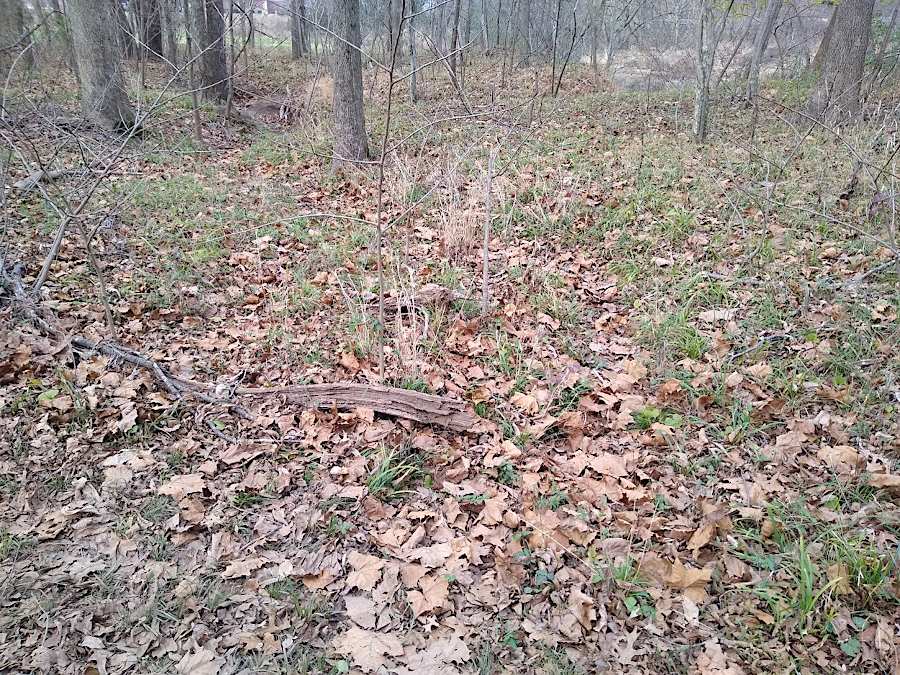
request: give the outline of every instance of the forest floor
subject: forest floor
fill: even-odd
[[[689,93],[593,94],[574,69],[557,98],[527,98],[535,83],[531,70],[501,83],[498,66],[485,63],[465,74],[471,116],[445,81],[426,81],[415,108],[399,88],[390,139],[405,139],[387,159],[385,221],[422,202],[384,235],[385,281],[406,308],[385,316],[385,379],[392,385],[466,401],[479,423],[460,433],[358,410],[308,410],[276,395],[243,402],[253,419],[240,419],[220,405],[173,397],[147,370],[80,351],[40,333],[11,301],[0,308],[0,672],[109,673],[687,673],[898,672],[900,477],[898,277],[887,246],[892,216],[871,183],[888,190],[898,142],[896,118],[878,117],[839,138],[796,115],[804,90],[797,83],[770,83],[757,110],[742,110],[721,95],[714,104],[710,144],[691,142]],[[297,119],[263,118],[267,129],[225,125],[212,109],[203,110],[204,145],[193,142],[188,102],[176,100],[133,146],[87,208],[122,343],[181,376],[232,387],[377,381],[376,166],[330,174],[328,106],[315,94],[297,94]],[[39,300],[67,333],[99,341],[109,336],[95,278],[80,237],[67,237]],[[6,264],[23,263],[26,285],[34,280],[59,222],[37,190],[7,195]],[[244,108],[311,74],[285,60],[249,73],[237,103]],[[499,153],[492,179],[489,318],[481,318],[481,254],[488,152]],[[35,123],[14,132],[49,153],[61,138]],[[416,290],[436,283],[454,292],[451,302],[417,305]],[[385,83],[367,76],[367,99],[382,102]],[[81,145],[100,153],[111,140],[92,131]],[[383,107],[372,108],[370,138],[383,134]],[[65,195],[65,178],[48,189]]]

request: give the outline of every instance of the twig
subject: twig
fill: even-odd
[[[749,353],[757,351],[759,349],[767,342],[783,339],[789,339],[792,337],[790,333],[784,334],[775,334],[767,336],[761,336],[757,338],[757,343],[750,347],[729,357],[727,362],[729,366],[737,359]]]
[[[385,172],[385,164],[391,125],[391,117],[393,97],[395,64],[404,22],[405,1],[401,8],[401,15],[396,40],[391,34],[392,46],[392,54],[388,74],[389,79],[386,106],[385,125],[379,162],[379,175],[377,193],[376,239],[376,251],[379,292],[379,311],[377,331],[379,378],[383,382],[385,369],[384,358],[384,307],[385,285],[383,259],[383,224],[382,220]]]
[[[101,267],[92,247],[90,238],[82,221],[80,218],[76,218],[75,222],[83,239],[90,263],[97,275],[101,301],[103,305],[105,314],[107,321],[111,339],[117,342],[117,335],[115,323],[111,308],[109,302],[106,286]]]
[[[485,203],[485,216],[483,250],[482,304],[482,317],[487,317],[488,313],[489,295],[489,244],[491,228],[491,198],[492,176],[495,158],[494,150],[490,148],[488,160]]]
[[[329,383],[321,384],[263,388],[235,387],[231,395],[252,397],[257,396],[284,395],[288,400],[307,407],[349,409],[365,407],[380,413],[428,424],[437,424],[455,431],[467,431],[473,427],[476,420],[468,411],[464,401],[399,388],[353,383]],[[231,413],[248,420],[254,420],[256,416],[244,407],[209,394],[203,390],[216,392],[221,385],[196,381],[172,375],[154,360],[143,357],[132,350],[110,342],[97,343],[78,336],[70,336],[40,316],[39,308],[25,290],[21,278],[21,265],[16,265],[11,278],[2,278],[4,287],[11,287],[21,309],[37,327],[48,335],[59,338],[74,346],[108,356],[113,361],[123,361],[149,370],[176,399],[182,400],[182,392],[204,402],[227,407]]]

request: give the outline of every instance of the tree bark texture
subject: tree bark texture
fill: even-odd
[[[0,76],[4,82],[9,70],[16,58],[31,42],[26,36],[26,12],[21,0],[0,0]],[[30,64],[31,59],[27,57],[26,65]]]
[[[706,141],[708,132],[708,115],[710,84],[715,55],[716,43],[715,0],[701,0],[701,14],[697,42],[696,65],[696,76],[697,80],[695,96],[693,127],[693,135],[695,140],[702,143]]]
[[[520,62],[522,66],[528,66],[532,51],[531,16],[531,0],[520,0],[519,26],[518,29],[523,41],[521,49]]]
[[[164,55],[173,66],[177,70],[178,60],[177,21],[177,13],[176,0],[160,0],[161,11]]]
[[[229,83],[225,45],[225,24],[222,0],[185,0],[192,3],[191,12],[191,29],[196,47],[200,54],[198,60],[201,92],[204,100],[209,101],[224,102],[227,98]]]
[[[332,69],[334,84],[333,104],[334,126],[334,157],[333,166],[335,170],[345,164],[367,159],[369,155],[365,124],[362,77],[360,10],[359,0],[333,0],[333,14],[336,38],[334,44]]]
[[[410,4],[408,24],[408,33],[410,64],[410,99],[412,103],[416,103],[418,94],[417,91],[417,72],[418,67],[417,50],[415,30],[416,19],[415,14],[416,14],[418,5],[417,0],[410,0]]]
[[[761,24],[755,40],[752,54],[748,79],[746,97],[748,101],[752,101],[758,93],[759,77],[762,59],[773,31],[774,25],[779,15],[783,0],[767,0]]]
[[[838,15],[837,6],[832,10],[832,14],[822,39],[819,45],[811,65],[811,71],[816,72],[821,70],[824,64],[825,57],[828,51],[831,40],[836,28]]]
[[[293,59],[299,59],[307,53],[308,49],[305,36],[306,31],[305,18],[305,6],[303,0],[291,0],[291,14],[290,18],[291,36],[291,50]]]
[[[69,20],[80,78],[83,99],[82,104],[85,117],[92,122],[110,130],[119,130],[130,127],[134,122],[134,113],[125,88],[120,59],[121,54],[115,31],[109,29],[117,25],[116,10],[113,0],[68,0]]]
[[[836,9],[835,28],[823,60],[822,67],[816,87],[807,105],[807,113],[818,119],[823,119],[830,124],[837,125],[858,119],[861,111],[860,94],[865,68],[865,62],[871,31],[875,0],[842,0]]]
[[[457,69],[457,56],[456,52],[458,44],[459,30],[459,23],[461,7],[461,0],[455,0],[454,4],[452,21],[451,25],[450,56],[449,65],[451,73],[455,76]]]

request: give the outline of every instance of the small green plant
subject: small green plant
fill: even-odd
[[[638,618],[640,617],[653,619],[655,615],[655,602],[650,594],[645,591],[635,591],[630,593],[625,597],[624,602],[630,618]]]
[[[544,647],[545,656],[543,662],[543,671],[549,675],[581,675],[582,671],[577,665],[572,662],[564,649],[560,647],[553,649]]]
[[[139,514],[146,520],[152,523],[161,523],[174,515],[178,512],[178,508],[174,501],[169,497],[165,495],[157,495],[153,497],[140,509]]]
[[[249,507],[264,501],[264,497],[256,492],[246,490],[242,490],[235,493],[232,498],[233,505],[238,508],[244,508]]]
[[[158,561],[166,561],[171,559],[174,555],[175,549],[174,545],[164,533],[150,536],[148,540],[149,548],[149,554],[152,559]]]
[[[292,597],[294,608],[297,615],[300,620],[306,622],[318,617],[327,617],[331,610],[329,602],[315,591],[309,595],[305,602],[300,600],[299,595],[295,594]]]
[[[570,502],[568,494],[557,486],[554,485],[552,490],[549,494],[536,496],[534,502],[537,507],[547,507],[553,510],[559,509],[562,505]]]
[[[481,645],[474,661],[474,665],[479,675],[493,675],[495,664],[495,658],[490,641],[485,640]]]
[[[326,529],[326,535],[332,538],[345,535],[354,529],[354,525],[344,520],[337,516],[332,514],[329,517]]]
[[[12,534],[5,530],[0,530],[0,561],[4,561],[12,555],[16,555],[23,549],[32,545],[34,541],[31,537],[22,537]]]
[[[799,615],[801,632],[805,633],[810,630],[812,621],[815,619],[814,612],[821,598],[839,583],[840,579],[836,578],[818,588],[818,577],[817,568],[810,557],[802,535],[797,545],[797,570],[789,573],[796,583],[794,606]]]
[[[516,634],[516,630],[511,623],[505,623],[503,629],[499,642],[512,651],[518,650],[520,646],[519,640]]]
[[[423,459],[420,455],[414,453],[410,447],[404,447],[392,449],[385,446],[374,456],[375,464],[366,482],[366,486],[372,495],[381,499],[391,500],[412,492],[407,486],[426,475],[422,469]]]
[[[497,479],[501,484],[508,485],[513,485],[519,482],[520,476],[516,473],[514,465],[509,460],[497,467]]]
[[[649,430],[653,424],[658,422],[661,414],[660,408],[650,407],[637,411],[632,411],[631,415],[634,421],[635,428],[643,430]]]
[[[295,581],[289,577],[278,580],[266,586],[266,590],[269,596],[275,600],[280,600],[286,597],[291,597],[297,595],[299,590]]]

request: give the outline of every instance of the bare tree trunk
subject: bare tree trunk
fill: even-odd
[[[9,70],[18,55],[31,43],[27,35],[25,7],[20,0],[0,0],[0,76],[4,82]],[[30,65],[32,61],[29,51],[25,56],[25,65]]]
[[[389,59],[393,51],[394,29],[394,5],[393,0],[387,0],[385,9],[386,27],[385,58]]]
[[[336,37],[333,53],[333,71],[334,87],[333,102],[334,124],[334,152],[333,169],[337,170],[345,164],[367,159],[369,155],[365,124],[362,77],[360,10],[359,0],[333,0],[333,15]]]
[[[836,10],[836,25],[824,61],[816,88],[807,106],[807,113],[813,117],[826,119],[830,124],[838,125],[858,118],[861,112],[860,95],[865,66],[865,59],[870,37],[875,0],[842,0]]]
[[[758,92],[759,77],[762,59],[773,31],[774,25],[779,15],[783,0],[767,0],[761,24],[755,40],[748,77],[746,96],[748,102],[753,102]]]
[[[195,140],[201,144],[203,139],[202,132],[202,122],[200,114],[198,95],[198,91],[195,79],[195,59],[191,27],[192,23],[191,10],[191,0],[184,0],[184,17],[186,28],[186,58],[188,62],[189,86],[191,94],[193,123]]]
[[[177,23],[176,18],[177,9],[175,0],[161,0],[162,20],[162,30],[164,42],[164,55],[172,65],[173,70],[177,71],[178,61]]]
[[[223,102],[227,99],[229,86],[224,34],[225,30],[224,14],[221,0],[184,0],[191,3],[191,29],[199,54],[198,63],[200,74],[200,87],[204,100]]]
[[[454,4],[452,21],[451,26],[451,38],[449,50],[450,54],[449,65],[451,73],[455,76],[457,69],[457,57],[456,53],[458,42],[459,26],[459,22],[461,7],[461,0],[455,0]]]
[[[417,0],[410,0],[410,4],[408,24],[408,32],[410,63],[410,96],[412,104],[417,102],[417,72],[418,66],[416,41],[415,32],[415,15],[417,11]]]
[[[824,34],[814,57],[811,67],[812,72],[817,72],[822,69],[837,23],[837,16],[838,14],[837,7],[835,7]]]
[[[867,95],[872,95],[878,89],[881,74],[885,60],[887,47],[892,38],[894,30],[900,10],[900,3],[895,3],[884,37],[879,47],[867,89]]]
[[[490,53],[490,47],[488,31],[487,14],[488,13],[487,0],[482,0],[481,7],[481,18],[480,16],[483,47],[483,55],[487,57]]]
[[[112,0],[69,0],[68,7],[75,54],[81,81],[83,111],[87,119],[107,129],[119,130],[131,127],[134,123],[134,113],[126,92],[121,69],[119,46],[116,41],[116,32],[109,28],[117,25],[115,7]]]
[[[304,22],[301,8],[303,4],[301,0],[291,0],[290,18],[291,40],[291,50],[293,59],[300,59],[305,53],[305,47],[303,39],[303,24]]]
[[[530,60],[532,49],[531,18],[531,0],[520,0],[519,31],[522,37],[523,42],[521,51],[520,62],[521,66],[527,66]]]
[[[136,30],[123,6],[121,2],[115,2],[116,11],[115,20],[117,25],[121,51],[124,56],[128,58],[135,58],[137,54],[137,46],[135,38],[136,34]]]
[[[162,20],[161,0],[133,0],[136,34],[139,39],[144,57],[158,58],[163,52]]]
[[[696,86],[693,126],[693,136],[697,142],[706,142],[708,129],[708,111],[710,87],[710,83],[715,55],[716,43],[715,0],[701,0],[701,15],[697,41],[696,66],[697,81]]]

